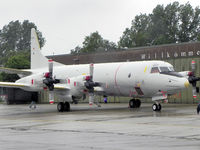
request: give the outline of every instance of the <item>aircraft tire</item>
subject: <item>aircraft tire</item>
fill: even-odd
[[[158,104],[158,108],[157,111],[161,111],[162,107],[161,104]]]
[[[157,104],[153,104],[152,107],[153,112],[154,111],[158,111],[158,105]]]
[[[139,108],[141,105],[141,101],[138,99],[136,99],[135,102],[136,108]]]
[[[135,108],[136,107],[136,103],[135,99],[131,99],[129,102],[129,107],[131,108]]]
[[[197,114],[199,114],[200,110],[200,104],[198,104],[197,109]]]
[[[64,105],[64,111],[70,111],[70,103],[69,102],[65,102]]]
[[[64,110],[64,103],[62,102],[60,102],[57,104],[57,108],[58,112],[63,112]]]
[[[156,104],[156,103],[152,105],[152,110],[155,111],[161,111],[162,107],[161,104]]]

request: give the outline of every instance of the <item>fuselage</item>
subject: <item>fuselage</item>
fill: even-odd
[[[177,73],[173,71],[173,66],[167,62],[161,61],[139,61],[135,62],[129,62],[107,63],[94,64],[94,70],[93,81],[101,83],[101,87],[103,90],[102,94],[108,96],[116,95],[117,96],[142,97],[153,97],[166,94],[173,94],[185,88],[188,83],[188,80]],[[68,86],[73,90],[73,86],[78,86],[73,82],[75,82],[74,78],[90,74],[89,73],[89,64],[85,64],[81,65],[65,65],[57,67],[54,67],[53,75],[58,79],[60,79],[61,84]],[[35,73],[32,75],[21,79],[16,82],[21,83],[26,83],[30,84],[30,89],[24,89],[26,90],[30,90],[34,91],[43,89],[42,77],[45,72],[48,72],[48,68],[44,68],[42,69],[34,70]],[[67,93],[69,96],[70,92]]]

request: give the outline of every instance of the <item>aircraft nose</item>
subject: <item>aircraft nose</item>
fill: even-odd
[[[184,85],[187,89],[189,86],[189,82],[187,81],[185,81]]]

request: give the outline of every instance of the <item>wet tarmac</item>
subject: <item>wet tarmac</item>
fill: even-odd
[[[61,150],[65,149],[72,150],[86,150],[90,149],[99,150],[144,150],[148,149],[161,150],[167,150],[171,149],[176,150],[186,150],[190,149],[195,150],[200,150],[200,115],[196,114],[196,105],[164,104],[163,107],[162,112],[153,112],[151,108],[151,104],[142,104],[142,107],[138,109],[129,109],[127,104],[103,104],[101,108],[90,107],[86,104],[75,105],[71,105],[73,111],[60,113],[56,109],[56,105],[38,105],[35,110],[29,109],[27,105],[8,105],[0,104],[0,150],[19,150],[23,149],[36,150]]]

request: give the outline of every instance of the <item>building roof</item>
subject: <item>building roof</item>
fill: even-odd
[[[169,44],[153,46],[141,47],[132,48],[120,50],[104,52],[93,53],[77,54],[74,55],[70,54],[56,55],[52,56],[48,56],[48,58],[52,58],[53,60],[67,65],[74,64],[81,64],[96,63],[115,62],[128,61],[149,60],[160,60],[165,59],[163,60],[176,58],[193,57],[199,57],[200,55],[200,42],[186,42],[188,43]]]

